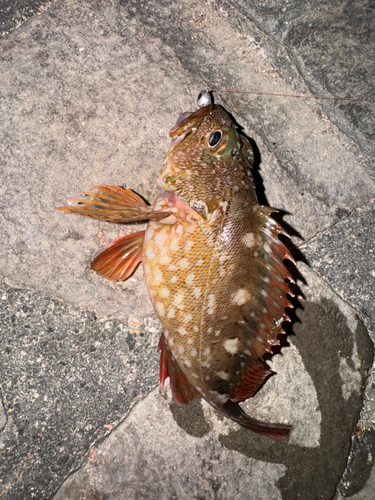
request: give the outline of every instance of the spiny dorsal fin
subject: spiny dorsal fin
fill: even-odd
[[[267,353],[272,353],[272,346],[279,344],[278,336],[283,333],[282,322],[290,320],[284,309],[292,306],[286,294],[292,295],[285,279],[290,279],[290,275],[283,263],[283,258],[290,258],[289,252],[283,243],[279,240],[278,235],[283,229],[269,216],[274,210],[267,207],[259,207],[258,215],[262,230],[257,233],[262,240],[259,248],[263,249],[263,255],[254,260],[254,264],[252,277],[253,283],[252,288],[247,291],[251,294],[251,302],[244,306],[243,315],[237,326],[242,331],[238,336],[244,340],[244,352],[248,351],[244,364],[229,394],[232,401],[242,401],[252,396],[259,388],[270,373],[262,357]]]

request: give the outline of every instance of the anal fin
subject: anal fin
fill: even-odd
[[[160,356],[160,391],[163,391],[165,381],[169,376],[171,387],[175,402],[179,404],[186,404],[197,396],[198,394],[197,390],[192,386],[185,376],[171,352],[166,342],[163,334],[162,334],[157,348],[161,351]]]
[[[112,186],[104,185],[98,186],[94,185],[93,188],[97,189],[100,193],[90,192],[81,192],[82,195],[90,196],[91,198],[69,200],[78,204],[61,207],[56,207],[57,210],[80,215],[109,222],[125,223],[153,219],[161,219],[171,214],[168,212],[154,212],[152,206],[147,205],[141,197],[132,191],[118,186]]]
[[[142,261],[143,253],[143,242],[145,231],[139,232],[124,236],[116,240],[112,243],[93,260],[91,267],[94,271],[110,280],[116,281],[119,280],[125,280],[131,276],[138,264]]]

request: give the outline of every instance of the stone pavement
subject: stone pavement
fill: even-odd
[[[370,1],[278,1],[212,0],[148,1],[58,0],[54,2],[14,2],[9,10],[0,9],[3,36],[0,40],[0,192],[0,299],[0,499],[33,499],[78,500],[167,499],[338,500],[348,496],[354,500],[373,500],[375,493],[375,380],[373,366],[375,267],[374,103],[310,100],[217,93],[214,98],[230,112],[256,144],[260,166],[255,175],[260,202],[280,209],[284,226],[290,231],[299,271],[297,306],[287,344],[269,363],[276,373],[255,397],[243,404],[251,415],[270,421],[290,423],[295,427],[288,441],[275,442],[244,430],[218,415],[199,398],[182,408],[173,402],[168,389],[159,395],[157,342],[161,329],[148,299],[141,268],[127,283],[108,283],[87,268],[94,255],[113,239],[141,227],[117,226],[51,211],[93,184],[128,185],[151,201],[156,195],[155,179],[169,146],[168,132],[181,112],[195,109],[199,90],[209,87],[276,92],[335,95],[374,99],[374,4]],[[26,3],[33,15],[21,25]]]

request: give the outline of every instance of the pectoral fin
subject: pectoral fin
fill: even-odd
[[[143,253],[143,241],[145,231],[141,231],[133,234],[127,235],[116,240],[112,243],[92,261],[91,267],[94,271],[110,280],[116,281],[119,280],[123,281],[130,277],[138,265],[142,261]]]
[[[88,198],[69,200],[78,204],[76,205],[57,207],[56,210],[82,215],[92,218],[110,222],[125,223],[152,219],[156,220],[168,216],[170,212],[154,212],[152,207],[146,204],[142,198],[132,191],[118,186],[110,186],[106,185],[96,186],[91,186],[100,191],[99,193],[91,192],[82,192],[81,194],[92,197]]]

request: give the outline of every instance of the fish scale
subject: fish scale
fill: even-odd
[[[63,211],[114,222],[132,222],[136,220],[149,220],[146,230],[123,237],[113,243],[93,260],[92,269],[109,279],[127,279],[134,271],[138,263],[142,261],[148,292],[163,330],[160,342],[160,389],[169,376],[175,401],[186,404],[199,393],[217,410],[246,428],[279,440],[290,433],[291,427],[283,424],[271,424],[258,421],[243,412],[238,403],[253,395],[271,373],[263,358],[277,344],[283,321],[289,320],[284,308],[292,306],[285,294],[291,294],[286,278],[292,280],[282,261],[292,257],[278,236],[286,232],[270,217],[274,210],[258,205],[251,171],[253,154],[249,141],[239,133],[227,113],[220,106],[209,104],[192,113],[185,112],[170,131],[171,145],[157,181],[162,190],[155,202],[150,206],[133,191],[115,186],[95,186],[100,193],[83,193],[92,199],[73,200],[77,205],[58,208]]]

